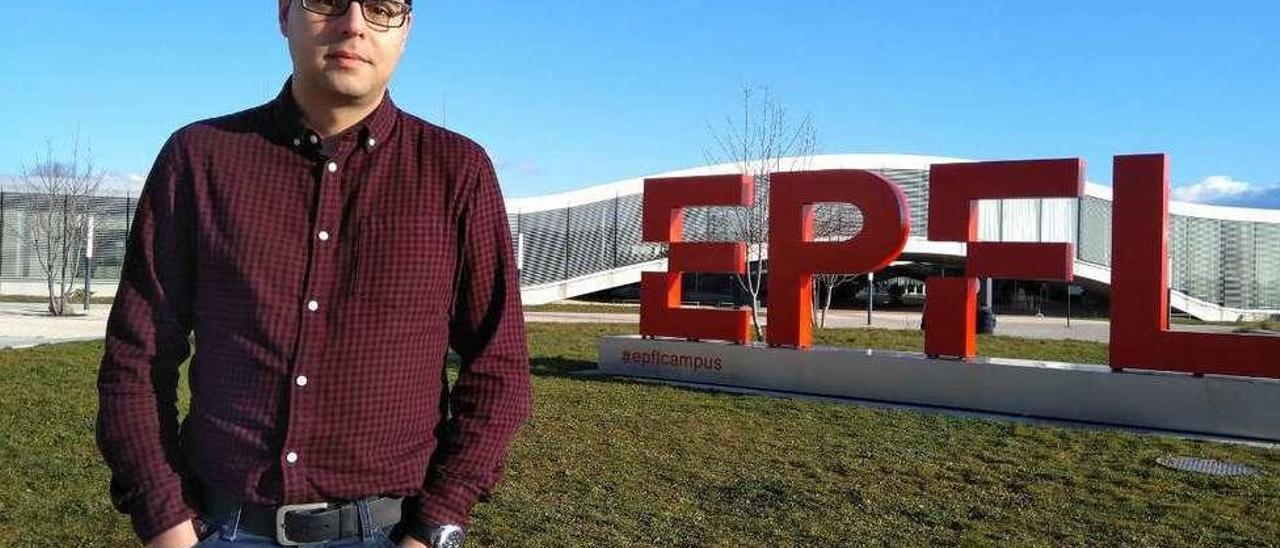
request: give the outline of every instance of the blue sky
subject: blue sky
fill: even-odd
[[[822,153],[897,152],[993,159],[1081,156],[1089,161],[1089,180],[1109,184],[1112,155],[1135,152],[1168,152],[1179,195],[1204,201],[1280,207],[1280,46],[1277,41],[1278,2],[1078,2],[974,1],[864,2],[849,0],[448,1],[419,0],[410,46],[391,88],[400,107],[458,130],[484,144],[496,161],[507,196],[529,196],[701,164],[710,141],[707,124],[732,112],[743,84],[768,85],[790,110],[813,116]],[[14,174],[43,151],[46,138],[63,151],[77,129],[91,144],[97,164],[122,177],[145,174],[166,136],[187,122],[253,106],[274,97],[290,69],[284,43],[275,26],[274,2],[49,1],[13,22],[0,67],[0,174]]]

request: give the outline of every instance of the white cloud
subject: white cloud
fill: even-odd
[[[1219,175],[1213,175],[1205,178],[1198,182],[1172,188],[1172,199],[1180,201],[1206,203],[1235,204],[1245,203],[1265,196],[1280,190],[1280,185],[1262,185],[1236,180],[1229,176]]]

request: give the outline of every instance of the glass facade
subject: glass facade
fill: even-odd
[[[1170,216],[1171,287],[1198,299],[1228,307],[1250,309],[1280,309],[1280,224],[1236,221],[1175,215]],[[1076,243],[1077,260],[1101,266],[1109,266],[1111,259],[1111,201],[1086,195],[1083,199],[1020,199],[982,201],[979,206],[979,239],[986,241],[1060,241]],[[603,242],[603,249],[611,245],[622,251],[613,265],[628,266],[662,257],[662,247],[639,241],[640,201],[636,194],[598,203],[603,204],[618,202],[615,231],[589,237],[614,238],[613,242]],[[914,238],[923,238],[927,222],[928,170],[896,169],[870,169],[899,185],[908,199]],[[722,241],[732,239],[723,218],[733,215],[722,208],[690,208],[685,221],[685,239],[692,241]],[[860,226],[861,217],[856,208],[831,204],[820,204],[815,213],[815,234],[822,235]],[[566,279],[545,274],[566,260],[553,251],[545,252],[526,245],[524,285],[534,285]],[[589,204],[567,207],[559,214],[603,218],[597,211],[609,207]],[[549,212],[512,214],[513,218],[545,215]],[[766,182],[757,185],[758,196],[768,192]],[[589,269],[569,269],[576,273],[590,273]],[[578,230],[572,237],[583,237],[587,233]],[[526,241],[535,236],[526,232]]]
[[[509,225],[520,256],[522,287],[538,286],[664,258],[665,246],[641,241],[641,195],[630,194],[553,209],[509,213]],[[1250,309],[1280,309],[1280,224],[1238,221],[1170,215],[1171,287],[1198,299],[1228,307]],[[1105,267],[1111,263],[1111,202],[1090,195],[1081,199],[1031,199],[982,201],[979,205],[980,239],[990,241],[1066,241],[1076,243],[1078,260]],[[31,248],[31,216],[35,201],[21,192],[0,192],[0,278],[11,280],[38,280],[41,273]],[[109,284],[118,277],[137,196],[121,195],[97,197],[94,275],[97,284]],[[915,169],[871,169],[899,185],[909,201],[913,238],[923,238],[927,224],[928,170]],[[720,241],[736,239],[733,218],[743,214],[728,208],[692,208],[684,221],[686,239],[697,241]],[[855,206],[821,203],[815,212],[818,237],[847,237],[861,228],[861,215]],[[766,202],[768,181],[757,183],[757,202]]]
[[[33,194],[0,190],[0,279],[42,281],[42,268],[33,244],[38,216],[50,200],[37,200]],[[92,274],[95,279],[114,280],[119,278],[127,235],[136,203],[136,195],[121,194],[114,196],[94,196],[86,210],[94,212],[95,229],[94,256],[92,260]],[[77,268],[76,278],[80,278],[83,266]],[[59,214],[55,211],[44,216]],[[61,222],[54,219],[55,227]]]

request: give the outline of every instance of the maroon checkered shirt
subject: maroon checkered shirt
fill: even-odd
[[[344,134],[323,140],[307,128],[287,84],[279,96],[263,106],[180,128],[164,145],[146,181],[133,219],[120,281],[109,317],[99,376],[98,444],[112,472],[110,493],[115,507],[131,515],[135,533],[145,540],[198,514],[197,485],[211,485],[255,503],[272,504],[351,499],[382,494],[410,496],[410,519],[466,525],[472,507],[500,478],[510,440],[530,411],[530,380],[519,290],[503,200],[489,156],[474,142],[400,111],[387,95],[372,114]],[[196,337],[190,369],[191,409],[179,426],[175,403],[179,364],[191,354],[191,332]],[[444,365],[449,346],[461,357],[461,373],[450,389]]]

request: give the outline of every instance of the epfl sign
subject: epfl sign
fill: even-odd
[[[1110,364],[1113,370],[1135,369],[1280,378],[1280,336],[1171,332],[1168,328],[1168,160],[1164,154],[1116,156],[1113,181]],[[910,228],[907,200],[895,184],[872,172],[851,169],[770,174],[768,325],[768,345],[802,348],[811,347],[811,275],[823,273],[859,273],[878,270],[895,260],[905,248]],[[965,273],[956,277],[931,277],[926,281],[925,354],[971,359],[976,353],[975,312],[979,278],[1072,281],[1074,245],[1066,243],[977,242],[977,200],[1011,198],[1079,198],[1084,192],[1084,161],[1079,159],[932,164],[930,172],[928,240],[966,243]],[[643,240],[669,243],[669,271],[642,274],[640,335],[747,342],[750,338],[750,317],[747,311],[681,308],[682,272],[742,273],[745,268],[745,244],[738,242],[682,242],[683,207],[752,205],[753,179],[745,174],[646,179],[644,189]],[[813,204],[839,202],[857,205],[864,217],[861,231],[846,241],[813,241]]]

